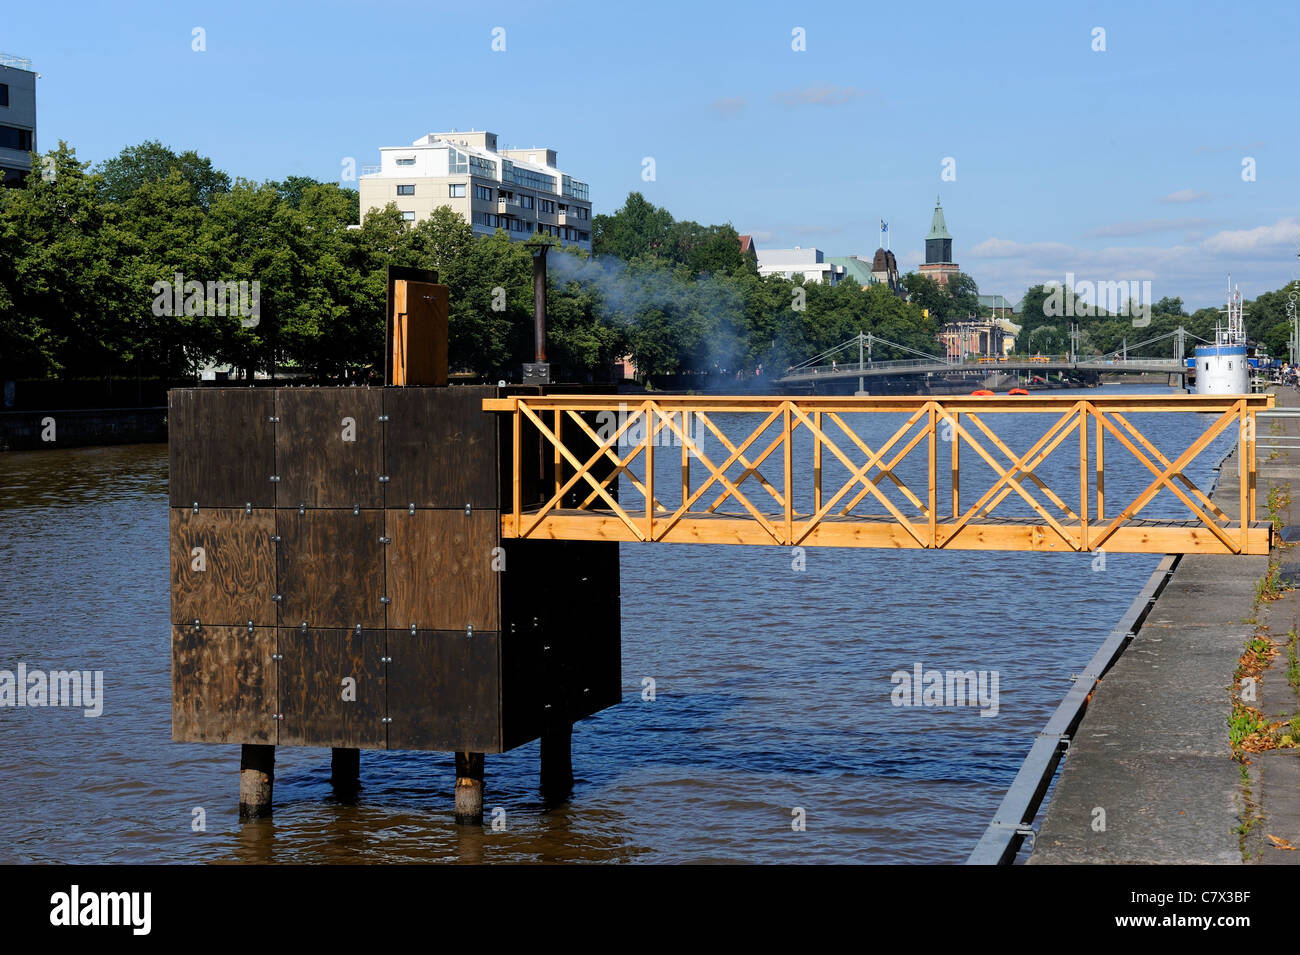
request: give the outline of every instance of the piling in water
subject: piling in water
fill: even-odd
[[[241,752],[239,813],[241,820],[271,815],[274,775],[275,746],[244,743]]]

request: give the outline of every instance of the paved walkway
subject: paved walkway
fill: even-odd
[[[1257,586],[1268,571],[1269,559],[1279,559],[1300,587],[1300,547],[1274,550],[1273,558],[1185,555],[1133,641],[1100,684],[1073,739],[1028,863],[1300,863],[1300,851],[1278,851],[1267,837],[1271,834],[1300,847],[1300,748],[1252,755],[1247,779],[1231,756],[1228,728],[1234,674],[1245,645],[1263,625],[1278,643],[1300,622],[1300,590],[1289,591],[1279,600],[1257,606]],[[1258,451],[1257,519],[1268,520],[1268,495],[1273,486],[1293,487],[1300,498],[1300,450],[1276,451]],[[1265,715],[1280,719],[1300,715],[1300,698],[1286,681],[1287,653],[1285,647],[1261,679],[1258,707]],[[1214,499],[1224,511],[1235,517],[1239,488],[1235,453],[1224,465]],[[1300,445],[1300,419],[1260,427],[1261,444],[1282,438]],[[1287,388],[1279,394],[1278,406],[1300,407],[1300,394]],[[1280,509],[1284,526],[1300,519],[1300,502]]]

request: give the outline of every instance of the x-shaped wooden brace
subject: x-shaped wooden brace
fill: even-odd
[[[611,496],[603,485],[590,474],[590,469],[610,448],[651,402],[645,402],[637,415],[630,415],[610,438],[602,442],[585,464],[580,464],[578,460],[560,440],[528,406],[522,398],[517,403],[518,411],[532,421],[539,431],[559,451],[576,471],[572,476],[536,515],[530,526],[518,536],[527,537],[539,526],[546,515],[580,479],[585,479],[641,541],[647,539],[639,527]]]
[[[986,505],[1005,486],[1018,492],[1073,550],[1081,550],[1081,539],[1075,539],[1060,525],[1022,485],[1019,476],[1028,475],[1060,445],[1080,424],[1083,402],[1076,402],[1024,455],[1014,456],[1010,468],[1003,468],[969,432],[942,407],[937,408],[939,415],[953,427],[955,440],[965,439],[968,445],[974,448],[999,477],[977,502],[962,515],[940,542],[940,547],[952,540],[974,516],[984,510]]]
[[[632,461],[644,451],[649,442],[653,442],[664,426],[662,413],[652,401],[645,401],[638,410],[630,415],[625,425],[629,427],[643,411],[647,411],[647,425],[649,426],[650,415],[646,408],[652,409],[660,420],[654,424],[650,434],[645,442],[638,441],[626,457],[620,459],[612,449],[606,448],[605,453],[615,464],[615,469],[600,482],[601,486],[607,488],[620,474],[625,473],[640,494],[644,497],[649,493],[648,489],[629,468]],[[593,441],[600,443],[600,438],[580,416],[575,410],[569,409],[568,414]],[[594,489],[580,505],[579,509],[587,509],[598,495]],[[655,505],[657,509],[665,509],[656,498]]]
[[[930,412],[927,406],[920,408],[876,451],[871,451],[864,443],[858,442],[868,456],[866,463],[859,467],[796,405],[791,403],[792,411],[813,434],[815,440],[823,442],[851,473],[851,477],[812,517],[794,543],[801,543],[847,492],[859,483],[878,497],[898,523],[908,531],[921,547],[929,547],[930,543],[898,509],[890,499],[866,476],[901,438],[924,416]],[[852,433],[842,422],[836,421],[848,433]],[[928,433],[928,428],[921,432],[922,438]]]
[[[759,482],[769,493],[780,508],[785,509],[784,498],[759,471],[759,467],[786,439],[784,429],[752,463],[741,453],[735,458],[745,469],[734,483],[737,488],[751,476],[755,476]],[[711,422],[704,412],[698,411],[694,415],[705,424],[729,451],[736,452],[736,447],[722,431]],[[706,513],[712,513],[733,494],[730,489],[724,491],[706,509]]]
[[[1094,541],[1093,548],[1100,548],[1124,522],[1130,520],[1156,496],[1162,488],[1167,488],[1182,500],[1223,543],[1233,553],[1241,553],[1241,542],[1234,542],[1215,521],[1198,508],[1183,491],[1173,483],[1172,476],[1181,475],[1189,462],[1199,455],[1228,424],[1242,413],[1242,403],[1238,402],[1227,411],[1174,462],[1165,464],[1162,471],[1136,448],[1131,441],[1103,415],[1099,417],[1104,427],[1125,445],[1156,477],[1138,497],[1114,519]],[[1248,516],[1243,514],[1242,521],[1244,526]]]
[[[894,472],[899,463],[907,457],[916,446],[931,433],[928,427],[917,432],[904,447],[890,460],[881,466],[877,478],[885,477],[891,480],[894,484],[918,510],[923,517],[929,518],[929,509]],[[866,455],[872,454],[870,447],[834,411],[826,414],[856,446]],[[840,515],[847,516],[871,491],[874,481],[865,483],[851,501],[840,510]],[[914,417],[908,427],[920,419],[918,415]],[[830,443],[829,436],[825,442]]]
[[[704,452],[676,424],[670,415],[667,426],[678,435],[691,453],[709,469],[710,475],[681,505],[673,515],[664,521],[657,535],[657,539],[663,539],[676,523],[688,512],[691,507],[715,481],[720,482],[771,536],[777,544],[785,543],[781,535],[771,523],[725,475],[725,471],[740,458],[749,447],[784,411],[780,406],[769,413],[767,417],[739,446],[732,449],[729,456],[720,467],[714,465]]]

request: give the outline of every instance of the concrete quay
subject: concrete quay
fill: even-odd
[[[1246,764],[1234,760],[1229,733],[1237,668],[1248,641],[1262,634],[1278,645],[1279,653],[1259,678],[1256,706],[1271,722],[1300,716],[1300,692],[1286,680],[1288,632],[1300,625],[1300,590],[1288,589],[1276,600],[1260,600],[1259,589],[1273,562],[1284,586],[1300,586],[1300,550],[1281,541],[1268,557],[1184,556],[1131,643],[1098,685],[1071,742],[1027,864],[1300,864],[1300,747],[1248,754]],[[1284,529],[1293,524],[1292,486],[1300,496],[1300,449],[1275,449],[1278,443],[1300,444],[1300,418],[1260,419],[1256,519],[1270,519],[1270,499]],[[1224,462],[1214,498],[1222,510],[1235,517],[1240,492],[1236,452]],[[1300,393],[1286,388],[1278,392],[1278,408],[1300,408]],[[1277,841],[1298,847],[1295,852],[1280,847]]]

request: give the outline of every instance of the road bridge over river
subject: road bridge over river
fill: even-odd
[[[979,376],[1015,372],[1046,376],[1051,373],[1134,374],[1161,374],[1187,376],[1189,370],[1183,357],[1188,332],[1181,328],[1131,346],[1134,351],[1168,340],[1173,342],[1172,357],[1129,356],[1130,345],[1100,356],[1059,355],[991,356],[937,356],[864,332],[793,368],[775,383],[787,390],[814,388],[819,384],[871,378],[921,376]],[[872,356],[878,346],[894,354],[911,354],[910,358],[877,360]]]

